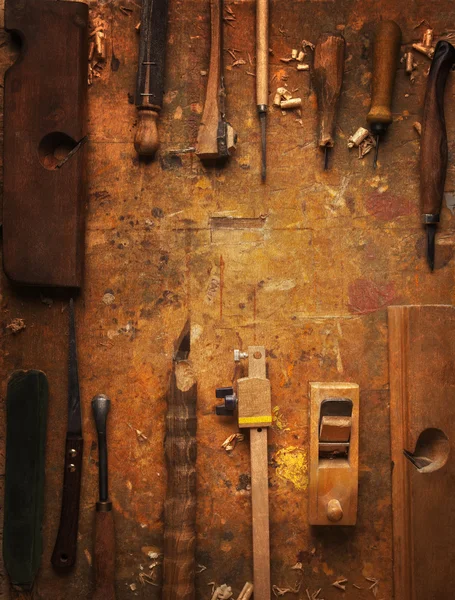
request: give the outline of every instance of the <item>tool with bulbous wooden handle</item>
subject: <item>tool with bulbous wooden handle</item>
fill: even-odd
[[[163,96],[167,25],[168,17],[168,0],[143,0],[142,5],[140,29],[140,37],[138,67],[135,103],[138,111],[138,126],[135,137],[134,146],[139,155],[154,156],[159,146],[159,140],[157,124],[157,120],[162,107]]]
[[[420,167],[420,191],[422,218],[427,234],[427,258],[430,270],[434,271],[435,245],[435,236],[437,224],[440,219],[440,214],[444,192],[448,158],[447,136],[444,113],[444,95],[447,78],[452,67],[455,63],[455,49],[448,41],[439,41],[436,47],[428,78],[424,106],[421,140]]]
[[[104,394],[99,394],[92,399],[92,409],[98,437],[99,465],[99,500],[96,504],[94,560],[95,568],[95,591],[91,600],[115,600],[115,532],[112,508],[112,503],[109,499],[108,490],[107,421],[107,416],[110,409],[110,400]]]

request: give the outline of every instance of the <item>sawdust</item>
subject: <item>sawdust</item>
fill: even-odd
[[[308,457],[305,449],[293,446],[279,449],[275,455],[275,460],[278,465],[276,471],[278,477],[293,484],[297,490],[303,491],[307,489],[308,485]]]
[[[17,334],[18,333],[26,328],[26,325],[24,319],[20,318],[14,318],[6,327],[6,329],[10,330],[13,334]]]

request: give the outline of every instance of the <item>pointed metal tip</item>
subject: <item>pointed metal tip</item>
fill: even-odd
[[[435,255],[435,244],[436,224],[426,224],[427,236],[427,259],[430,270],[432,272],[434,271]]]
[[[374,157],[373,164],[373,168],[376,169],[377,167],[378,155],[379,149],[380,137],[378,134],[376,137],[376,144]]]
[[[324,150],[324,169],[325,171],[328,170],[329,154],[329,146],[327,145],[325,145]]]
[[[176,340],[175,345],[174,360],[177,362],[187,359],[189,355],[191,347],[191,326],[189,318],[185,324],[178,339]]]
[[[260,112],[259,115],[260,119],[261,133],[261,180],[264,183],[266,180],[266,112]]]

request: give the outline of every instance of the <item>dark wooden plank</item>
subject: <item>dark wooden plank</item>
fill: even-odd
[[[22,284],[74,287],[81,286],[84,252],[83,239],[86,184],[85,180],[87,79],[87,30],[88,8],[85,3],[29,0],[18,2],[11,0],[6,3],[5,23],[6,29],[18,33],[23,41],[23,55],[5,74],[4,129],[4,193],[3,216],[4,269],[9,279]]]

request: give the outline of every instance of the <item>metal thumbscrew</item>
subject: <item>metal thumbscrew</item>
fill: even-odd
[[[239,362],[243,359],[249,358],[248,357],[248,353],[246,352],[244,352],[238,349],[234,349],[234,360],[235,362]]]

